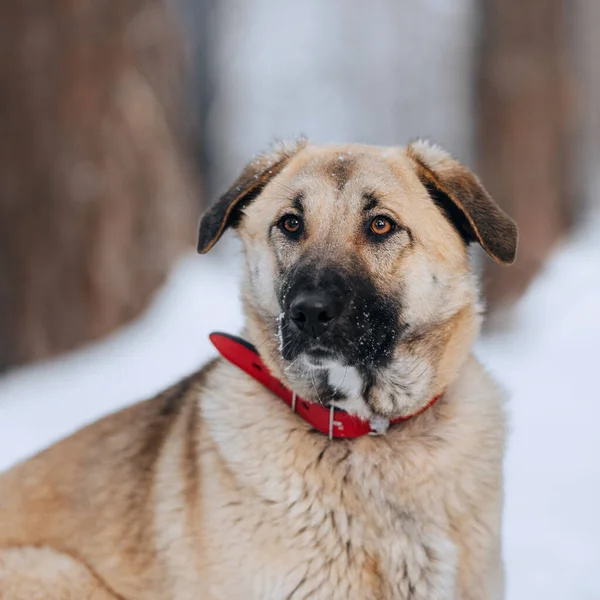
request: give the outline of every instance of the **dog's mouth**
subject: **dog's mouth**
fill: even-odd
[[[339,353],[320,345],[316,345],[306,349],[302,352],[302,358],[307,365],[314,368],[324,368],[327,364],[333,360],[338,360],[341,358]]]
[[[290,319],[284,318],[279,323],[278,335],[280,339],[280,346],[281,358],[287,363],[301,362],[307,367],[316,369],[324,367],[327,363],[335,360],[347,364],[354,363],[353,356],[348,351],[349,343],[344,344],[338,338],[347,336],[334,335],[330,330],[317,338],[310,338],[300,331]]]
[[[315,339],[307,336],[297,328],[293,322],[285,317],[278,322],[278,330],[277,334],[280,340],[280,352],[282,360],[288,363],[301,362],[307,367],[316,369],[326,368],[332,361],[345,366],[366,369],[383,366],[388,359],[396,341],[396,331],[393,326],[383,327],[378,327],[367,321],[358,321],[358,326],[354,328],[337,327],[327,331]]]

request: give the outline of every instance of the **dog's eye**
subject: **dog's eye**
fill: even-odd
[[[301,218],[293,214],[289,214],[282,217],[279,222],[279,226],[282,231],[289,236],[297,237],[302,231],[303,225]]]
[[[373,218],[370,224],[370,231],[378,236],[384,236],[388,234],[393,230],[394,226],[392,221],[386,217],[378,216]]]

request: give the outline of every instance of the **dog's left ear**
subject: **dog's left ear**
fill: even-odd
[[[418,176],[434,202],[456,228],[467,243],[477,241],[490,256],[498,263],[508,265],[514,262],[517,248],[518,232],[516,223],[491,198],[477,177],[445,151],[438,146],[420,140],[407,146],[407,154],[415,163]]]
[[[306,141],[302,139],[292,145],[280,145],[272,153],[259,155],[244,167],[242,172],[233,184],[220,198],[217,202],[207,209],[200,220],[198,240],[198,252],[203,254],[209,251],[221,237],[226,228],[231,226],[235,227],[241,218],[242,209],[258,196],[269,182],[273,178],[281,172],[291,158],[306,145]]]

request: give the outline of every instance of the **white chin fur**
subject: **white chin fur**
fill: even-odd
[[[363,382],[362,378],[355,367],[341,365],[341,362],[328,360],[322,365],[328,370],[328,383],[330,385],[349,399],[353,399],[362,398]]]
[[[362,398],[362,392],[364,384],[363,380],[357,369],[351,366],[346,366],[337,360],[328,359],[316,360],[307,355],[303,355],[303,361],[308,368],[327,373],[327,381],[329,385],[344,396],[344,399],[331,401],[332,405],[343,409],[347,412],[358,416],[367,419],[371,417],[371,412]]]

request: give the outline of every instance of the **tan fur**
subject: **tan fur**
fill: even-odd
[[[155,398],[98,421],[0,477],[0,600],[93,598],[98,599],[325,599],[498,600],[504,596],[500,537],[505,420],[500,392],[470,352],[480,324],[477,288],[463,241],[427,195],[410,149],[355,146],[324,147],[302,146],[253,164],[201,229],[202,251],[214,244],[240,205],[245,213],[239,229],[245,248],[246,274],[242,285],[247,338],[257,345],[271,370],[300,392],[311,395],[300,373],[282,363],[273,327],[280,310],[274,293],[275,261],[293,264],[301,250],[268,238],[268,225],[288,210],[294,193],[303,191],[309,234],[301,251],[361,263],[385,294],[403,294],[407,318],[416,326],[395,350],[393,363],[375,387],[375,409],[357,403],[353,410],[364,416],[409,414],[438,393],[445,395],[434,407],[382,436],[332,441],[314,431],[260,385],[221,358]],[[384,206],[375,212],[393,215],[410,233],[400,233],[390,245],[375,250],[360,237],[361,199],[365,189],[375,192]],[[408,369],[416,372],[409,397],[395,394]],[[430,169],[445,169],[451,159],[431,148]],[[261,195],[245,203],[246,190],[260,180]],[[429,146],[419,146],[425,163]]]

